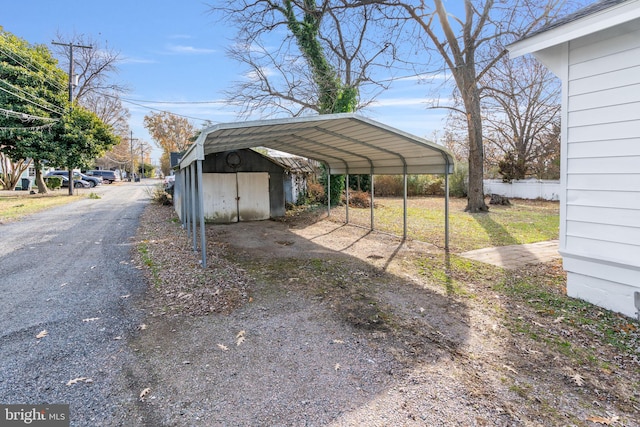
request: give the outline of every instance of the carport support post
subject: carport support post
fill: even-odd
[[[191,211],[192,219],[191,217],[192,223],[192,236],[193,252],[197,251],[196,221],[196,215],[197,204],[195,176],[195,164],[191,162],[190,167],[191,189],[192,196],[191,201],[192,213]]]
[[[181,193],[180,197],[181,201],[181,216],[182,228],[186,230],[186,219],[187,221],[186,212],[186,191],[187,187],[186,183],[185,174],[186,174],[185,169],[181,169],[179,178],[180,180],[180,184],[181,188],[180,189]]]
[[[197,172],[198,192],[199,208],[201,243],[202,267],[205,268],[207,267],[207,252],[206,248],[207,246],[206,242],[204,208],[204,198],[203,175],[203,164],[202,160],[197,160]]]
[[[448,177],[449,173],[449,161],[447,156],[445,154],[445,173],[444,177],[445,189],[444,188],[445,194],[445,251],[449,253],[449,181]]]
[[[190,167],[188,166],[184,169],[185,173],[185,226],[187,233],[187,238],[190,238],[190,234],[191,230],[190,225],[190,204],[191,199],[190,176]]]
[[[371,229],[373,232],[374,228],[374,184],[373,167],[370,174],[370,217]]]
[[[403,239],[406,239],[407,235],[407,192],[408,194],[407,187],[407,169],[405,164],[404,168],[403,177]]]
[[[346,205],[346,223],[349,224],[349,172],[347,168],[347,171],[345,181],[345,185]]]
[[[328,216],[330,216],[331,208],[331,195],[330,191],[331,187],[331,175],[329,167],[327,165],[327,199],[328,203],[327,207],[328,211]]]

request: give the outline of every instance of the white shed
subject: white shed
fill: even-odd
[[[567,275],[567,291],[569,295],[630,316],[636,316],[640,306],[640,0],[605,0],[589,6],[548,26],[508,47],[512,57],[531,53],[562,79],[561,189],[560,200],[560,250]]]

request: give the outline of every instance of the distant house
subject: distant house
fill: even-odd
[[[604,0],[572,14],[509,46],[512,58],[531,53],[562,79],[562,97],[560,247],[567,276],[567,294],[630,316],[636,316],[640,306],[640,0]]]

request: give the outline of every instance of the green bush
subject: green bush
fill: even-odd
[[[463,162],[456,162],[454,173],[450,176],[449,181],[449,192],[451,196],[456,197],[466,197],[468,192],[468,164]]]
[[[407,195],[411,197],[418,196],[444,196],[444,177],[437,175],[407,175]],[[404,184],[402,175],[377,175],[375,178],[374,187],[376,196],[392,196],[399,197],[404,194]]]
[[[444,196],[444,178],[440,176],[426,176],[430,179],[423,184],[423,195],[430,196]]]
[[[327,187],[328,181],[330,182],[330,189],[331,205],[334,206],[340,203],[345,189],[345,175],[332,175],[329,181],[327,178],[327,174],[326,169],[323,165],[322,169],[322,173],[319,181],[323,186],[326,194],[328,194]]]
[[[61,178],[63,177],[55,176],[49,176],[51,177],[46,177],[44,178],[46,185],[48,189],[55,190],[61,188],[63,179]]]

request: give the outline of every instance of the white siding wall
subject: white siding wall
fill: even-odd
[[[568,273],[568,293],[631,316],[635,315],[633,292],[640,291],[640,23],[636,22],[621,27],[590,35],[570,42],[566,102],[566,172],[565,215],[563,227],[565,234],[561,247]]]

